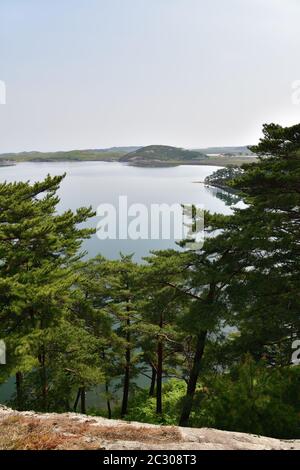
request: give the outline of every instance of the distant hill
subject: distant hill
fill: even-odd
[[[168,163],[172,164],[172,163],[189,161],[202,160],[207,158],[207,156],[198,151],[187,150],[180,148],[170,146],[160,145],[150,145],[139,149],[129,153],[121,157],[120,160],[122,162],[128,162],[132,164],[147,164]]]
[[[255,161],[255,156],[245,147],[215,147],[199,150],[188,150],[176,147],[163,145],[152,145],[143,147],[132,146],[126,147],[114,147],[103,149],[93,149],[47,152],[32,151],[26,152],[0,154],[0,160],[1,166],[16,162],[44,162],[59,161],[63,162],[70,161],[114,161],[127,162],[131,165],[135,166],[154,167],[174,166],[182,164],[223,166],[232,165],[241,165],[247,162]]]
[[[136,149],[139,147],[130,147],[120,148],[117,147],[109,149],[98,149],[76,150],[67,151],[49,152],[40,152],[36,151],[0,154],[0,159],[18,161],[34,161],[38,162],[49,161],[104,161],[119,160],[119,158],[128,152],[128,149]]]
[[[253,154],[248,148],[248,146],[239,146],[235,147],[233,146],[230,146],[226,147],[211,147],[199,149],[194,149],[197,151],[204,152],[202,153],[209,154],[215,154],[234,155],[246,155],[253,156]]]

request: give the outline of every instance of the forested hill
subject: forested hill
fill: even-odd
[[[139,147],[112,147],[114,148],[102,149],[71,150],[69,151],[45,152],[34,151],[15,153],[6,153],[0,155],[0,160],[13,161],[39,161],[41,162],[54,161],[112,161],[117,160],[125,154],[137,149]]]
[[[203,160],[207,158],[206,155],[198,151],[187,150],[180,148],[170,146],[160,145],[150,145],[129,153],[121,157],[120,161],[133,163],[140,164],[149,164],[158,162],[158,161],[167,163],[191,161],[198,160]]]

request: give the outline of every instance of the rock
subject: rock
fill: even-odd
[[[294,441],[286,441],[243,433],[224,431],[206,428],[182,428],[174,426],[159,426],[135,422],[128,422],[117,420],[110,420],[100,417],[91,417],[74,413],[57,414],[53,413],[18,412],[1,405],[0,410],[0,449],[24,449],[33,450],[62,449],[71,450],[75,449],[136,450],[293,450],[300,449],[300,440]]]

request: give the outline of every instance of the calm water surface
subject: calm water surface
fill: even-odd
[[[118,207],[118,196],[127,196],[129,205],[133,203],[141,203],[149,207],[151,203],[203,204],[204,208],[212,212],[229,213],[230,209],[220,200],[216,196],[217,190],[205,187],[201,182],[217,168],[208,166],[182,166],[167,168],[140,168],[128,166],[126,164],[105,162],[53,162],[49,163],[21,163],[14,166],[0,168],[0,181],[35,181],[42,180],[47,174],[56,175],[67,173],[59,192],[61,199],[59,210],[84,206],[92,206],[95,211],[101,203],[109,203]],[[109,258],[114,259],[119,257],[119,253],[134,253],[137,260],[146,255],[150,250],[176,247],[175,240],[99,240],[96,235],[83,244],[90,257],[100,253]],[[96,228],[100,218],[96,216],[88,222],[89,226]]]

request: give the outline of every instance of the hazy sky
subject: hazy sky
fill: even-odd
[[[0,80],[5,81],[7,88],[7,105],[0,105],[0,152],[30,150],[52,150],[82,148],[97,148],[126,145],[166,144],[187,147],[196,147],[255,143],[260,136],[262,122],[276,122],[286,125],[300,122],[300,106],[292,103],[292,83],[300,78],[300,0],[23,0],[0,0]]]

